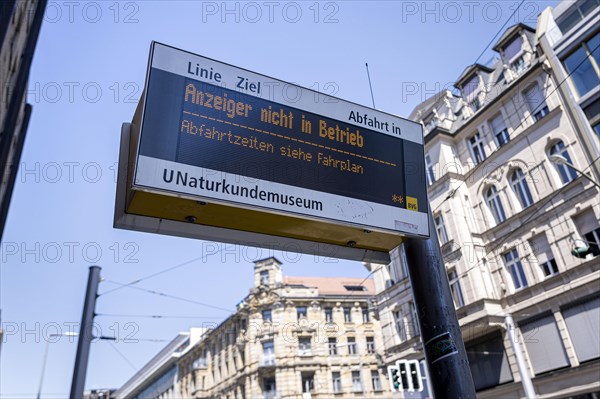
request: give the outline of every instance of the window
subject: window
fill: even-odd
[[[345,289],[348,291],[365,291],[368,289],[364,286],[360,285],[344,285]]]
[[[270,377],[272,378],[266,378],[263,380],[264,398],[267,399],[273,399],[277,398],[276,382],[274,378]]]
[[[348,350],[348,354],[351,355],[356,355],[357,353],[356,341],[354,337],[348,337],[347,340]]]
[[[337,349],[337,339],[335,338],[328,338],[328,349],[329,355],[336,355],[338,354]]]
[[[513,62],[516,57],[516,56],[520,54],[522,50],[522,43],[523,45],[522,39],[519,35],[503,49],[504,54],[506,61],[510,63]]]
[[[574,216],[574,222],[581,237],[586,242],[590,249],[591,254],[595,257],[600,255],[600,227],[599,222],[592,208],[588,208],[588,209]]]
[[[555,166],[560,176],[562,183],[565,184],[569,183],[577,177],[576,171],[567,165],[555,163]],[[550,148],[549,155],[558,155],[566,159],[568,163],[572,164],[571,158],[563,142],[564,141],[558,141]]]
[[[569,6],[570,12],[564,14],[557,20],[557,24],[564,35],[575,26],[579,22],[585,18],[588,14],[599,6],[600,6],[600,0],[581,0],[576,2],[572,2]]]
[[[448,273],[448,278],[452,296],[454,301],[455,307],[458,308],[464,306],[464,300],[458,276],[455,270],[453,270]]]
[[[426,175],[427,185],[430,186],[436,181],[433,164],[432,162],[429,154],[426,154],[425,157]]]
[[[415,304],[411,300],[410,305],[412,320],[412,325],[413,329],[411,334],[412,338],[420,335],[420,331],[418,315]]]
[[[542,269],[544,273],[545,277],[547,277],[558,274],[559,272],[558,267],[555,260],[551,259],[550,261],[545,262],[541,264]]]
[[[332,377],[333,391],[334,393],[338,393],[342,391],[341,379],[340,372],[332,372]]]
[[[263,322],[272,322],[272,313],[271,309],[266,309],[262,311],[262,314]]]
[[[532,253],[534,256],[544,274],[545,278],[559,273],[557,265],[545,234],[541,234],[534,237],[529,241],[531,248]]]
[[[404,320],[401,312],[399,310],[397,311],[393,311],[393,315],[394,319],[395,327],[401,342],[406,341],[407,337],[406,334],[406,330],[404,324]]]
[[[473,111],[476,111],[480,109],[481,107],[481,102],[479,99],[479,97],[475,97],[472,101],[469,102],[469,106],[471,107]]]
[[[528,88],[524,92],[525,100],[533,117],[536,122],[541,119],[549,113],[549,110],[546,104],[544,99],[543,94],[537,84],[534,84]]]
[[[584,239],[589,246],[592,254],[595,257],[600,255],[600,228],[591,231],[590,232],[583,235]]]
[[[374,337],[366,337],[366,345],[367,353],[372,354],[376,353],[375,352],[375,348]]]
[[[361,309],[362,313],[363,323],[367,323],[370,321],[369,310],[367,307],[364,307]]]
[[[498,333],[494,333],[475,343],[465,343],[468,359],[476,390],[478,391],[501,384],[512,381],[513,379],[503,343],[502,336]]]
[[[580,96],[583,96],[600,84],[600,33],[598,33],[583,44],[572,53],[564,59],[563,63],[570,76],[572,82]]]
[[[490,186],[486,192],[485,197],[488,206],[497,224],[498,224],[506,220],[506,216],[504,210],[500,196],[495,187],[496,186]]]
[[[351,312],[351,308],[349,307],[344,307],[343,310],[344,316],[344,320],[347,324],[348,323],[352,322]]]
[[[310,393],[314,391],[314,373],[306,373],[304,371],[301,375],[302,387],[302,392],[305,393]]]
[[[442,245],[448,242],[448,237],[443,218],[441,214],[438,214],[434,216],[434,220],[436,231],[440,245]]]
[[[327,323],[331,323],[333,320],[333,309],[331,308],[326,308],[324,309],[325,313],[325,320]]]
[[[388,288],[392,286],[397,282],[399,281],[393,262],[390,263],[386,265],[386,269],[388,273],[389,278],[386,282],[386,288]]]
[[[263,355],[262,364],[265,365],[274,365],[275,363],[275,359],[274,342],[271,340],[267,341],[262,342],[263,349]]]
[[[352,382],[353,392],[361,392],[363,391],[362,387],[362,383],[360,371],[352,371]]]
[[[266,270],[260,272],[260,284],[263,285],[268,285],[269,283],[269,272]]]
[[[471,153],[472,158],[475,164],[478,164],[482,162],[486,159],[486,155],[482,140],[481,140],[479,132],[478,132],[468,139],[469,148]]]
[[[463,86],[462,91],[463,96],[466,100],[469,103],[473,101],[477,96],[479,92],[479,76],[475,75]]]
[[[499,149],[510,141],[510,137],[506,126],[503,118],[500,113],[490,121],[491,128],[497,143]]]
[[[523,210],[533,204],[533,199],[524,174],[522,170],[519,168],[514,170],[509,179],[513,190],[519,201]]]
[[[526,69],[526,64],[523,56],[519,57],[513,62],[510,65],[511,70],[518,76],[522,74]]]
[[[437,125],[437,119],[434,113],[433,112],[428,115],[427,115],[423,121],[423,123],[428,132],[434,129]]]
[[[381,391],[382,389],[381,381],[379,373],[377,370],[371,370],[371,377],[372,387],[373,391]]]
[[[307,308],[305,307],[297,307],[297,316],[298,320],[303,319],[305,319],[307,316]]]
[[[505,265],[509,271],[511,275],[516,289],[520,289],[528,286],[527,280],[516,248],[515,248],[503,254],[502,255]]]
[[[529,322],[520,325],[520,327],[526,349],[535,374],[539,374],[567,366],[570,364],[566,355],[554,316],[551,314],[542,318]]]
[[[309,337],[299,337],[299,355],[310,355],[312,354],[311,349],[311,338]]]
[[[563,314],[578,360],[582,362],[600,357],[600,297],[595,298],[568,308],[563,311]]]
[[[192,364],[192,369],[197,370],[195,369],[200,369],[207,368],[206,350],[203,350],[199,357],[194,360]]]

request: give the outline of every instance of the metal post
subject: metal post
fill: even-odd
[[[536,395],[535,390],[524,359],[523,352],[520,342],[515,333],[515,325],[511,314],[506,314],[505,318],[506,328],[510,338],[517,362],[518,371],[521,377],[523,387],[527,398],[530,399],[535,399]]]
[[[79,334],[75,364],[70,394],[70,399],[83,399],[84,388],[91,342],[93,338],[92,330],[95,311],[95,305],[97,296],[97,292],[100,279],[100,272],[101,268],[98,266],[90,266],[88,281]]]
[[[41,399],[41,395],[43,384],[46,365],[49,347],[50,341],[46,339],[46,342],[43,359],[42,364],[42,369],[39,386],[37,395],[37,399]]]
[[[426,240],[410,238],[405,241],[405,249],[413,295],[418,315],[422,341],[428,366],[434,397],[438,399],[476,399],[476,393],[461,333],[456,314],[445,268],[440,249],[431,211],[429,216],[430,238]]]

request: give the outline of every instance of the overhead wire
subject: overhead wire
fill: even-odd
[[[147,289],[140,287],[133,286],[129,284],[122,283],[111,280],[105,280],[105,282],[122,286],[126,288],[133,289],[141,291],[155,295],[169,298],[185,302],[191,303],[210,308],[227,312],[231,314],[234,312],[230,309],[228,309],[195,300],[190,299],[181,297],[174,295],[161,292],[154,290]]]

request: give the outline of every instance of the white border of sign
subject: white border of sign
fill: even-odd
[[[395,206],[381,204],[273,182],[162,160],[139,155],[139,142],[136,154],[133,189],[196,199],[207,199],[216,203],[233,204],[238,207],[285,215],[289,215],[388,233],[429,237],[428,213],[412,211]],[[196,65],[220,74],[218,85],[235,90],[241,77],[264,88],[277,86],[293,88],[299,93],[292,101],[284,95],[288,90],[271,90],[266,99],[275,102],[406,140],[423,145],[422,128],[420,124],[307,89],[158,43],[152,42],[146,85],[147,91],[151,68],[156,68],[189,78],[213,84],[218,82],[188,73],[189,65]],[[279,196],[290,196],[318,201],[322,204],[322,209],[308,209],[256,198],[234,196],[225,191],[203,190],[198,187],[164,182],[163,175],[165,168],[184,175],[232,183],[251,189],[258,187],[263,192]],[[347,121],[351,110],[365,117],[376,118],[380,123],[400,127],[400,135],[388,132],[383,127],[379,129]],[[237,89],[241,92],[260,98],[264,98],[253,93]],[[142,114],[142,136],[145,105]],[[327,108],[327,114],[323,115],[323,108]]]

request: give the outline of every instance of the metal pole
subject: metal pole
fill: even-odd
[[[535,399],[536,395],[535,390],[524,359],[523,351],[518,338],[515,333],[515,325],[511,314],[506,314],[505,319],[506,326],[516,358],[518,370],[521,377],[523,387],[527,398],[530,399]]]
[[[370,88],[371,98],[372,96],[373,109],[377,108],[375,106],[375,105],[373,93],[371,81],[368,65],[368,63],[365,63],[366,69],[367,70],[368,80]]]
[[[73,376],[70,394],[70,399],[83,399],[84,388],[90,349],[90,345],[93,338],[92,331],[98,287],[100,279],[100,272],[101,268],[98,266],[91,266],[89,272],[88,281],[79,334],[77,351]]]
[[[46,339],[46,342],[43,359],[42,366],[42,370],[40,380],[39,387],[37,395],[37,399],[40,399],[43,385],[45,370],[48,353],[50,341]]]
[[[429,217],[430,239],[425,240],[413,238],[406,239],[404,244],[415,305],[418,314],[420,329],[430,376],[430,381],[433,391],[434,397],[438,399],[476,399],[476,394],[466,352],[456,314],[445,268],[440,249],[432,216],[430,211]]]

